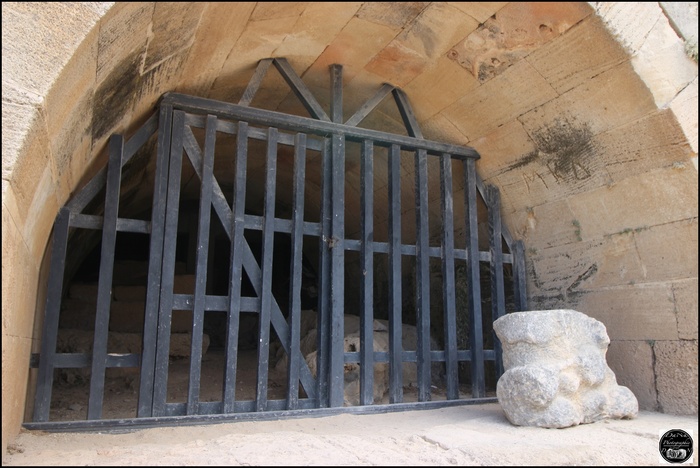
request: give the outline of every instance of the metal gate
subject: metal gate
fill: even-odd
[[[505,287],[513,287],[514,310],[526,310],[525,277],[522,243],[513,241],[501,223],[498,189],[483,184],[474,168],[478,153],[472,148],[425,140],[404,92],[386,84],[344,123],[342,108],[342,66],[331,65],[330,116],[326,113],[285,59],[262,59],[238,105],[173,93],[164,95],[155,114],[127,141],[115,134],[109,141],[109,164],[58,212],[54,230],[41,351],[30,364],[38,370],[33,420],[24,426],[51,430],[223,420],[421,408],[489,401],[485,389],[485,362],[493,361],[497,378],[502,373],[498,340],[494,337],[492,349],[485,349],[482,321],[481,265],[488,265],[491,309],[486,311],[492,321],[506,313]],[[92,353],[58,353],[56,347],[70,232],[83,229],[102,230]],[[148,234],[150,246],[141,353],[120,354],[107,352],[117,231]],[[194,293],[180,294],[173,290],[183,160],[188,160],[200,183]],[[138,150],[155,137],[157,160],[150,221],[119,217],[121,171]],[[313,373],[300,351],[302,253],[305,237],[318,240],[317,371]],[[200,400],[202,332],[205,315],[217,311],[226,315],[225,363],[221,401]],[[49,421],[54,369],[90,368],[88,418],[78,421]],[[169,351],[173,311],[191,311],[191,352],[186,402],[167,402]],[[136,417],[117,420],[103,419],[105,369],[117,367],[140,368]],[[255,398],[241,401],[236,394],[240,313],[258,314],[258,355]],[[250,104],[271,64],[277,69],[312,117],[308,118],[252,108]],[[212,219],[218,219],[230,244],[227,295],[210,295],[206,291]],[[347,256],[351,251],[359,263],[360,349],[344,350]],[[246,212],[248,162],[255,157],[248,149],[252,141],[261,141],[265,149],[264,205],[261,216]],[[289,305],[282,309],[271,288],[275,233],[287,233],[290,240]],[[293,147],[293,216],[280,220],[275,213],[278,152],[281,147]],[[376,260],[381,255],[387,265],[388,349],[374,349]],[[268,399],[268,379],[271,330],[277,336],[288,358],[286,398]],[[390,94],[394,100],[408,135],[396,135],[357,126]],[[217,138],[235,138],[235,154],[229,157],[235,176],[230,204],[213,171]],[[406,291],[402,291],[403,266],[408,257],[414,270],[415,350],[406,350],[402,343]],[[455,266],[464,265],[468,291],[468,349],[458,346]],[[439,263],[443,350],[431,349],[431,278],[431,261]],[[321,203],[317,222],[305,220],[305,184],[309,168],[320,175]],[[455,245],[453,173],[457,175],[464,194],[464,245]],[[360,406],[344,407],[345,365],[359,364]],[[346,230],[346,185],[359,190],[359,230],[355,239]],[[377,405],[373,398],[374,370],[377,363],[389,366],[388,404]],[[386,240],[375,240],[374,194],[384,191],[388,212]],[[402,366],[415,362],[417,402],[404,402]],[[431,401],[431,366],[444,364],[446,389],[444,400]],[[482,199],[488,211],[488,251],[479,251],[477,200]],[[415,238],[409,244],[402,240],[402,216],[409,208],[415,210]],[[459,394],[459,364],[468,362],[471,395]],[[350,152],[359,158],[359,188],[346,172]],[[244,233],[256,231],[262,240],[262,253],[256,258]],[[105,190],[102,214],[84,214],[88,205]],[[242,295],[244,275],[253,283],[254,296]],[[441,228],[431,234],[430,216],[439,218]],[[402,167],[414,176],[412,185],[401,179]],[[439,203],[429,204],[429,193],[439,194]],[[312,168],[306,166],[311,153],[318,155]],[[429,180],[428,165],[440,174]],[[439,181],[439,187],[430,192],[431,180]],[[504,276],[504,264],[513,275]]]

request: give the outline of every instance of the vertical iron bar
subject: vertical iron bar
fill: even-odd
[[[389,316],[389,349],[390,371],[390,386],[389,391],[390,403],[401,403],[403,399],[402,376],[402,315],[401,234],[401,201],[400,146],[392,145],[389,152],[389,202],[390,206],[389,213],[389,267],[390,271]]]
[[[515,304],[516,311],[524,311],[528,310],[527,302],[526,279],[526,270],[523,240],[519,240],[514,242],[512,251],[513,257],[514,282]]]
[[[447,400],[459,399],[458,365],[457,356],[457,333],[456,310],[454,240],[453,184],[452,179],[452,160],[449,154],[444,153],[441,157],[441,205],[443,222],[442,245],[442,266],[444,321],[445,359],[447,390]]]
[[[480,275],[478,234],[476,175],[475,160],[470,158],[465,161],[466,168],[464,172],[465,182],[465,206],[467,217],[466,227],[468,243],[467,275],[470,281],[468,298],[469,310],[469,336],[471,355],[470,365],[472,393],[474,398],[484,397],[485,393],[485,384],[483,350],[483,338],[481,304]]]
[[[43,327],[41,342],[41,350],[35,398],[33,418],[33,422],[45,422],[49,420],[51,398],[59,321],[69,228],[70,212],[67,208],[61,208],[55,220],[54,227],[52,251]]]
[[[373,294],[374,281],[373,276],[373,189],[373,142],[365,139],[362,144],[361,157],[361,248],[360,252],[362,265],[361,300],[362,306],[360,320],[361,331],[360,336],[360,405],[373,405],[374,370],[373,321],[374,321]]]
[[[176,247],[180,191],[180,184],[183,148],[183,136],[185,124],[185,114],[181,111],[173,111],[172,137],[170,151],[170,168],[168,176],[168,182],[164,234],[162,269],[158,325],[158,331],[156,355],[153,410],[153,416],[163,416],[165,411],[167,388],[171,323],[173,300]]]
[[[152,417],[154,382],[154,372],[156,355],[158,316],[162,267],[166,199],[168,186],[169,151],[170,145],[172,118],[172,106],[162,105],[160,109],[157,149],[157,163],[154,185],[149,255],[147,294],[146,296],[142,353],[137,417]]]
[[[331,264],[331,326],[330,330],[331,350],[329,365],[330,389],[330,407],[342,406],[344,401],[344,249],[342,244],[344,237],[344,182],[345,172],[344,167],[345,145],[344,136],[334,135],[331,137],[332,153],[332,181]],[[331,101],[330,105],[331,121],[341,124],[343,120],[342,99],[342,66],[334,63],[330,68]]]
[[[343,88],[342,73],[343,69],[342,65],[334,64],[330,66],[331,89],[330,116],[332,122],[339,123],[343,123]]]
[[[418,401],[430,401],[431,368],[430,347],[430,278],[428,190],[428,182],[427,151],[418,149],[415,156],[415,186],[416,208],[416,305],[417,359]]]
[[[486,202],[488,210],[488,217],[490,244],[490,275],[492,310],[492,322],[496,320],[505,314],[505,299],[503,269],[502,234],[502,229],[500,213],[500,194],[498,188],[492,185],[487,185],[485,188]],[[492,330],[495,356],[496,379],[503,375],[502,351],[501,344],[496,335],[495,331]]]
[[[225,368],[223,397],[223,413],[233,413],[235,409],[236,374],[237,368],[240,310],[243,255],[245,240],[244,235],[246,192],[247,159],[248,143],[248,123],[239,121],[237,134],[236,153],[233,210],[231,233],[231,259],[230,263],[229,304],[227,327]]]
[[[330,313],[331,255],[328,241],[331,237],[331,223],[332,215],[331,196],[332,156],[330,140],[326,137],[322,153],[321,169],[322,175],[321,188],[322,192],[320,220],[321,224],[320,261],[319,290],[317,322],[317,379],[319,407],[329,407],[328,370],[328,362],[330,347],[329,337],[330,331]]]
[[[102,409],[108,341],[110,311],[112,298],[112,285],[114,258],[116,242],[121,178],[121,162],[123,157],[124,141],[122,135],[112,135],[109,141],[109,157],[106,188],[100,264],[92,356],[92,364],[90,382],[90,392],[88,404],[88,419],[100,419],[102,415]]]
[[[300,348],[301,292],[302,279],[304,204],[304,192],[306,153],[306,134],[298,133],[295,138],[293,197],[293,216],[291,230],[291,236],[292,246],[290,271],[291,275],[290,282],[290,309],[289,313],[290,333],[290,343],[288,357],[288,380],[287,409],[298,409],[300,360],[303,359]]]
[[[276,197],[277,153],[278,130],[270,126],[268,133],[266,159],[266,171],[265,202],[263,220],[263,239],[261,273],[262,277],[261,296],[261,308],[259,320],[258,367],[256,393],[256,411],[265,411],[267,407],[267,391],[269,351],[270,326],[272,291],[272,277],[274,234],[275,201]]]
[[[331,197],[332,211],[330,248],[331,262],[331,296],[330,337],[330,352],[329,371],[330,387],[329,400],[330,407],[342,406],[344,401],[344,283],[345,279],[344,264],[344,214],[345,142],[344,135],[331,135],[332,163],[332,193]]]
[[[210,221],[211,214],[214,156],[217,118],[212,115],[208,115],[206,120],[205,133],[204,154],[202,162],[202,170],[196,254],[196,264],[192,330],[190,362],[190,369],[187,408],[187,415],[199,413],[199,401],[203,336],[204,314],[207,280],[207,267],[209,247]]]

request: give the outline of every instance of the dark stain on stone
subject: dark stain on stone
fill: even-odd
[[[139,68],[141,56],[140,52],[136,51],[119,63],[114,70],[97,88],[93,102],[93,111],[92,134],[93,140],[97,140],[112,130],[114,126],[127,112],[131,107],[133,96],[133,92],[139,80]]]
[[[575,292],[576,288],[582,284],[582,283],[596,274],[598,270],[597,264],[594,263],[584,272],[577,277],[567,289],[568,294]]]
[[[538,151],[532,151],[521,158],[512,164],[508,166],[504,172],[512,170],[521,168],[530,164],[538,160]]]
[[[365,2],[355,16],[359,18],[390,26],[403,28],[408,26],[431,2]]]
[[[435,33],[433,29],[424,25],[419,22],[417,22],[414,27],[412,32],[419,37],[423,45],[424,52],[427,57],[433,57],[435,50],[436,37]]]
[[[579,125],[574,124],[565,119],[556,119],[553,123],[538,130],[533,135],[536,145],[541,153],[545,164],[557,179],[572,180],[582,180],[591,177],[588,160],[596,153],[592,140],[593,135],[589,125],[584,123]]]

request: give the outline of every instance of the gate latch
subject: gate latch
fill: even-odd
[[[331,249],[333,248],[340,243],[340,239],[334,236],[330,238],[328,238],[325,236],[323,236],[323,241],[327,243],[328,244],[328,248]]]

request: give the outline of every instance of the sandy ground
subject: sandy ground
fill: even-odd
[[[677,428],[693,431],[693,439],[697,440],[698,418],[642,412],[634,420],[607,420],[560,430],[513,426],[506,419],[498,403],[416,411],[359,415],[346,414],[323,417],[251,422],[247,421],[199,426],[166,427],[123,433],[50,433],[23,431],[3,456],[3,465],[193,465],[551,465],[664,465],[658,453],[659,431]],[[696,450],[692,462],[697,467],[698,461]]]

